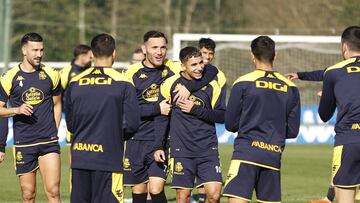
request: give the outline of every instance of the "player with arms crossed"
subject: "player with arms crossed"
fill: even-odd
[[[300,101],[298,89],[293,83],[277,72],[273,70],[273,63],[275,56],[275,44],[273,40],[266,36],[260,36],[252,41],[251,46],[251,54],[256,70],[241,77],[234,82],[230,96],[225,117],[225,125],[226,129],[232,132],[239,132],[234,142],[234,150],[224,190],[223,195],[229,197],[229,203],[244,203],[251,202],[253,191],[255,189],[258,202],[281,202],[280,174],[280,165],[281,155],[284,149],[286,138],[295,138],[298,134],[300,123]]]
[[[99,34],[92,39],[91,43],[91,47],[94,57],[94,67],[89,68],[73,78],[70,83],[66,92],[66,120],[69,131],[73,134],[71,149],[72,186],[71,197],[71,202],[81,203],[92,202],[123,202],[123,168],[122,163],[125,135],[133,133],[137,130],[140,122],[139,115],[139,109],[135,89],[132,83],[122,74],[111,68],[115,58],[115,41],[109,34]]]
[[[326,122],[331,118],[337,108],[338,112],[335,127],[335,142],[332,167],[332,181],[335,187],[335,193],[337,202],[342,203],[351,203],[356,201],[354,199],[356,187],[360,185],[360,127],[360,96],[357,90],[360,84],[360,26],[352,26],[345,29],[342,34],[341,41],[342,54],[345,60],[326,69],[324,77],[322,94],[318,111],[321,119]]]
[[[157,116],[155,125],[160,133],[155,133],[158,135],[156,145],[158,148],[154,155],[156,161],[163,162],[164,158],[161,146],[163,146],[168,134],[170,138],[172,182],[170,187],[176,189],[176,202],[189,202],[191,191],[194,186],[196,177],[198,186],[203,185],[207,197],[206,202],[219,202],[222,182],[220,163],[218,151],[218,143],[216,134],[215,123],[223,123],[225,112],[225,96],[221,95],[226,93],[220,91],[222,90],[215,79],[201,89],[193,92],[189,99],[182,101],[174,102],[175,95],[174,90],[180,86],[185,84],[190,80],[198,80],[202,78],[204,69],[203,59],[199,50],[194,47],[185,47],[180,52],[180,59],[184,71],[177,75],[171,77],[164,82],[161,86],[161,98],[163,98],[173,105],[172,112],[170,118],[170,128],[168,133],[167,130],[168,116]]]
[[[41,62],[44,52],[43,38],[38,33],[26,33],[21,40],[21,47],[23,58],[22,62],[18,66],[11,69],[2,77],[0,88],[0,117],[13,117],[14,125],[14,156],[16,173],[19,177],[23,202],[35,202],[36,190],[36,179],[37,169],[40,169],[40,173],[43,181],[45,191],[49,202],[60,202],[60,194],[59,190],[60,182],[60,149],[57,136],[59,123],[61,118],[61,100],[59,76],[58,72],[48,67],[44,66]],[[5,108],[8,100],[11,107]]]

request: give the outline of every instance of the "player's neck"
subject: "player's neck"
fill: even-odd
[[[185,79],[189,80],[193,80],[193,79],[190,75],[185,72],[181,72],[181,74]]]
[[[38,67],[35,67],[26,60],[24,59],[20,65],[20,67],[23,72],[30,73],[35,72]]]
[[[359,57],[360,56],[360,52],[356,52],[352,51],[351,52],[350,51],[347,59],[354,57]]]
[[[73,63],[77,66],[79,67],[83,67],[86,66],[79,61],[80,60],[75,59]]]
[[[94,61],[94,66],[99,67],[112,67],[113,63],[113,61],[112,57],[108,57],[110,58],[95,58]]]
[[[273,67],[272,64],[264,63],[258,62],[260,63],[256,63],[255,65],[255,69],[257,70],[272,71],[273,71]]]

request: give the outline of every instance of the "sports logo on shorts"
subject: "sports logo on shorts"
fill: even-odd
[[[23,91],[22,97],[22,101],[27,104],[33,105],[40,104],[44,99],[44,93],[39,89],[34,87],[30,87],[29,89],[24,92]]]
[[[183,171],[183,167],[181,162],[177,162],[175,165],[175,169],[174,173],[178,175],[182,175],[185,174],[181,171]]]
[[[125,158],[123,162],[124,170],[131,171],[129,159],[127,158]]]
[[[39,80],[45,80],[47,77],[44,71],[40,71],[39,74]]]
[[[16,154],[16,161],[22,161],[23,158],[21,150],[20,152],[19,150]]]
[[[159,85],[158,85],[154,83],[155,84],[151,84],[150,87],[143,91],[143,97],[146,101],[153,102],[157,102],[158,100],[159,95],[160,91]]]

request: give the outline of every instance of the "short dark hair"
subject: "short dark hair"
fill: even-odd
[[[360,26],[349,26],[351,27],[347,27],[343,32],[341,38],[342,43],[344,43],[345,42],[349,47],[351,51],[360,51]]]
[[[186,47],[182,49],[181,50],[179,56],[181,62],[184,63],[189,59],[193,57],[201,57],[201,52],[195,47],[187,46],[189,47]]]
[[[198,47],[200,48],[198,49],[204,48],[209,49],[213,51],[215,51],[216,45],[216,44],[212,39],[208,38],[201,38],[199,41]]]
[[[275,43],[270,37],[266,36],[259,36],[251,42],[251,51],[257,59],[263,62],[273,63],[275,56]]]
[[[133,53],[142,53],[143,55],[143,52],[141,48],[139,47],[135,49]]]
[[[87,45],[81,44],[80,44],[76,46],[73,52],[74,58],[77,58],[79,55],[86,54],[91,50],[91,47]]]
[[[146,32],[143,37],[144,43],[146,42],[151,38],[164,38],[166,42],[167,45],[168,41],[164,33],[163,33],[159,31],[152,30],[147,32]]]
[[[21,47],[22,47],[30,41],[37,42],[43,42],[43,39],[40,34],[33,32],[29,32],[31,33],[27,33],[22,37],[21,42]]]
[[[92,39],[91,44],[91,48],[93,53],[95,57],[108,57],[112,55],[115,49],[115,40],[111,35],[104,33],[97,35]]]

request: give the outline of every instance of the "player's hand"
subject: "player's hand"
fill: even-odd
[[[293,80],[299,79],[298,74],[296,73],[288,73],[284,75],[288,78],[288,79],[292,81]]]
[[[2,163],[5,159],[5,153],[4,152],[0,152],[0,163]]]
[[[320,92],[317,92],[317,94],[320,98],[322,95],[322,91],[318,91]]]
[[[165,116],[169,115],[169,114],[171,110],[172,105],[171,107],[171,105],[167,103],[167,100],[162,100],[164,101],[161,101],[159,105],[160,105],[161,116],[162,115],[167,115]]]
[[[181,111],[188,113],[190,113],[190,112],[194,105],[194,102],[191,101],[187,99],[183,100],[179,100],[177,103],[178,106],[180,107]]]
[[[174,101],[178,102],[176,101],[180,100],[184,100],[188,98],[189,98],[190,94],[191,94],[190,92],[185,86],[181,85],[179,85],[181,86],[177,88],[172,92],[176,93],[174,97]]]
[[[33,113],[33,107],[30,105],[25,103],[21,105],[21,106],[14,109],[14,112],[16,115],[23,114],[27,116],[31,116]]]
[[[165,161],[165,152],[162,150],[156,150],[154,153],[154,158],[156,162],[160,162],[164,163]]]

